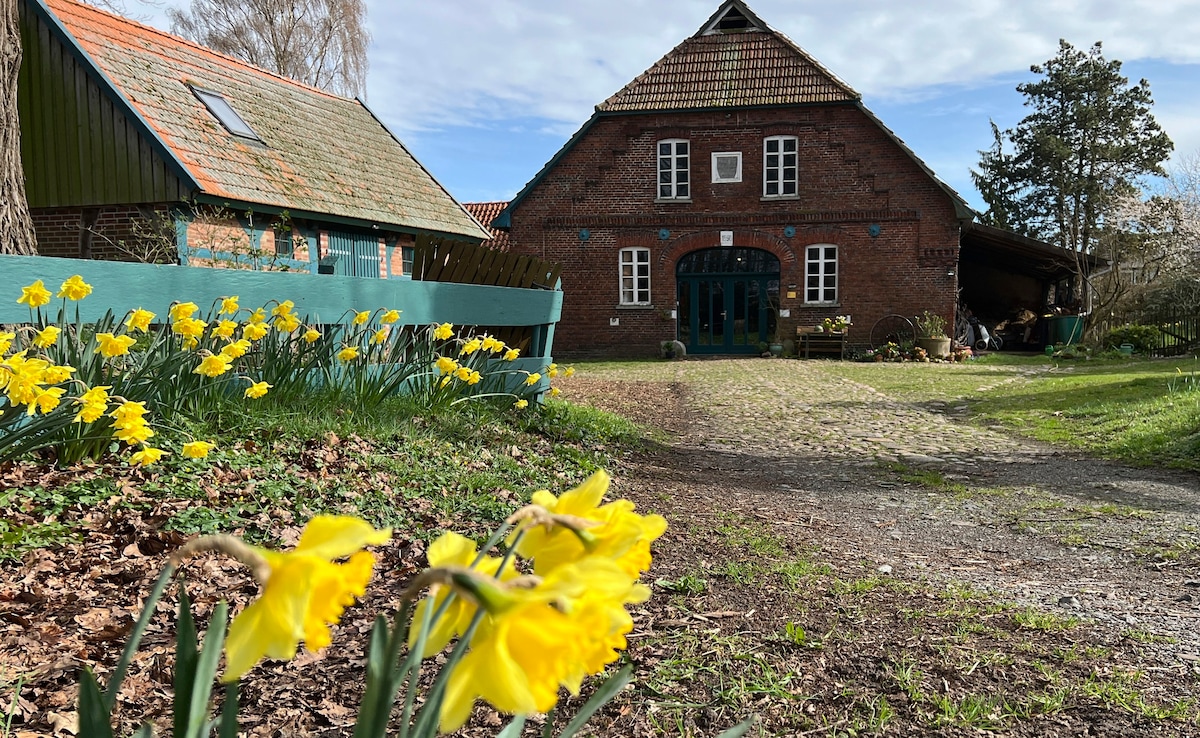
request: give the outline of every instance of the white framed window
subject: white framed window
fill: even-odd
[[[620,305],[650,305],[650,250],[646,248],[627,248],[620,251],[619,271]]]
[[[829,244],[819,244],[806,247],[805,270],[805,303],[836,303],[838,299],[838,246]]]
[[[690,199],[690,142],[682,139],[670,139],[658,141],[658,199]]]
[[[793,197],[797,195],[798,169],[798,139],[794,136],[772,136],[764,139],[764,197]]]
[[[713,152],[711,155],[712,183],[733,183],[742,181],[742,152]]]

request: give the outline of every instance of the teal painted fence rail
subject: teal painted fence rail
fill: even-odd
[[[271,301],[293,300],[297,313],[314,323],[337,323],[348,310],[374,310],[381,307],[402,310],[400,324],[409,325],[449,322],[457,325],[538,326],[529,356],[547,358],[551,357],[553,328],[561,316],[562,292],[558,290],[528,289],[451,283],[220,269],[86,260],[34,256],[0,256],[0,324],[29,322],[28,307],[15,303],[21,288],[40,278],[52,293],[68,277],[77,274],[94,287],[92,295],[76,304],[84,321],[98,320],[109,309],[118,315],[140,306],[163,315],[172,301],[192,301],[205,310],[217,299],[238,294],[241,305],[255,307]],[[43,309],[55,315],[61,300],[57,298]]]

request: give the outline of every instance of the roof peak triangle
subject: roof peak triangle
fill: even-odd
[[[710,18],[704,24],[695,35],[700,36],[728,33],[733,33],[754,31],[769,32],[770,28],[741,0],[726,0]]]
[[[832,103],[855,103],[861,99],[859,94],[785,35],[769,26],[741,0],[725,0],[716,12],[691,36],[685,39],[636,78],[595,108],[601,114]]]

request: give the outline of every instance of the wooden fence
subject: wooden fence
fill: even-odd
[[[414,251],[412,275],[414,280],[423,281],[558,291],[562,266],[536,258],[488,248],[476,244],[433,237],[426,234],[418,237]],[[543,340],[551,340],[553,327],[549,327],[549,336],[544,339],[537,335],[541,328],[501,325],[489,319],[478,328],[489,332],[507,344],[524,349]]]
[[[65,279],[77,273],[94,288],[91,296],[70,306],[72,319],[77,306],[82,321],[95,321],[110,310],[118,316],[140,306],[164,316],[172,301],[191,301],[205,310],[223,297],[238,295],[242,305],[256,307],[271,301],[293,300],[297,313],[313,323],[340,323],[348,311],[374,310],[381,307],[402,310],[400,324],[414,326],[446,322],[461,326],[489,326],[523,333],[527,338],[515,368],[537,371],[552,359],[553,326],[561,316],[562,291],[549,289],[409,280],[396,280],[280,272],[268,272],[27,256],[0,256],[0,324],[28,323],[30,316],[28,307],[16,302],[23,287],[39,279],[54,293]],[[59,298],[43,309],[56,315]]]

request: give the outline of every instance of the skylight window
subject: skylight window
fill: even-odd
[[[201,88],[191,87],[193,92],[205,105],[213,116],[231,133],[238,136],[262,142],[260,138],[232,107],[222,95]]]

